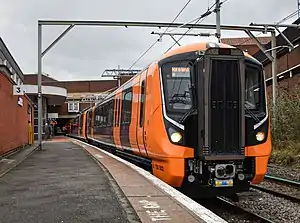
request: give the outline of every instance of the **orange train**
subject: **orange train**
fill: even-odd
[[[261,63],[240,49],[224,44],[205,42],[178,47],[167,53],[160,59],[150,65],[110,94],[104,101],[83,112],[74,120],[77,127],[72,128],[70,136],[76,137],[110,150],[116,154],[148,167],[156,177],[190,196],[198,197],[235,195],[235,193],[249,190],[249,183],[258,184],[263,180],[266,173],[268,160],[271,152],[270,123],[268,112],[264,71]]]

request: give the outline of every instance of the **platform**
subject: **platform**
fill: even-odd
[[[141,173],[143,170],[131,164],[100,149],[73,139],[59,138],[44,143],[43,151],[35,151],[22,162],[0,178],[0,199],[1,215],[0,222],[24,222],[28,223],[35,222],[113,222],[198,222],[226,222],[200,205],[196,205],[191,201],[173,191],[149,173]]]

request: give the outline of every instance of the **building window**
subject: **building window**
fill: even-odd
[[[68,112],[79,112],[79,102],[77,102],[69,101],[68,104]]]
[[[72,105],[75,107],[73,107],[75,112],[79,112],[79,102],[76,102]]]
[[[15,72],[13,75],[13,80],[16,84],[17,82],[17,76]]]

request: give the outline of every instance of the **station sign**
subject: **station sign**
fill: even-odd
[[[22,97],[18,97],[18,102],[17,102],[19,106],[23,107],[23,101]]]
[[[51,119],[57,119],[58,117],[58,113],[48,113],[48,118]]]
[[[86,103],[91,102],[96,102],[101,101],[108,95],[102,94],[98,95],[94,95],[83,97],[81,100],[81,102],[88,102]]]
[[[13,85],[13,95],[24,95],[26,93],[23,85]]]
[[[67,97],[67,100],[64,102],[68,104],[71,103],[80,103],[78,104],[87,103],[97,103],[102,101],[106,98],[108,94],[107,94],[101,93],[103,94],[95,94],[85,95],[87,94],[72,96],[72,95]],[[72,108],[72,105],[71,106]]]

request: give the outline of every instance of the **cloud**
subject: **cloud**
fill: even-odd
[[[37,19],[78,20],[101,20],[142,21],[172,21],[174,17],[180,10],[186,2],[186,0],[161,0],[144,1],[138,0],[121,1],[117,0],[103,1],[96,0],[76,1],[66,0],[62,1],[58,0],[47,1],[43,0],[38,1],[30,0],[16,0],[8,1],[0,0],[1,7],[0,34],[24,73],[37,72]],[[129,68],[138,57],[158,38],[154,35],[150,35],[151,31],[161,31],[165,29],[141,28],[91,27],[74,27],[43,59],[43,71],[60,80],[99,79],[102,72],[108,68],[115,68],[119,65],[123,68]],[[249,1],[228,0],[221,8],[221,24],[247,25],[251,22],[262,22],[273,23],[280,20],[297,8],[297,1],[268,0],[262,1],[255,0]],[[157,43],[136,65],[137,68],[142,68],[157,58],[174,43],[170,37],[165,36],[162,42]],[[215,0],[203,1],[193,0],[177,20],[179,22],[187,22],[199,16],[208,8],[208,3],[212,4]],[[44,49],[67,27],[55,26],[43,28],[43,43]],[[205,38],[186,37],[179,43],[184,44],[204,40]],[[246,36],[244,32],[222,31],[222,36]],[[203,24],[215,22],[215,15],[213,14],[204,20]],[[287,22],[291,23],[295,18]],[[195,33],[200,32],[194,29]],[[205,30],[201,32],[209,32]]]

